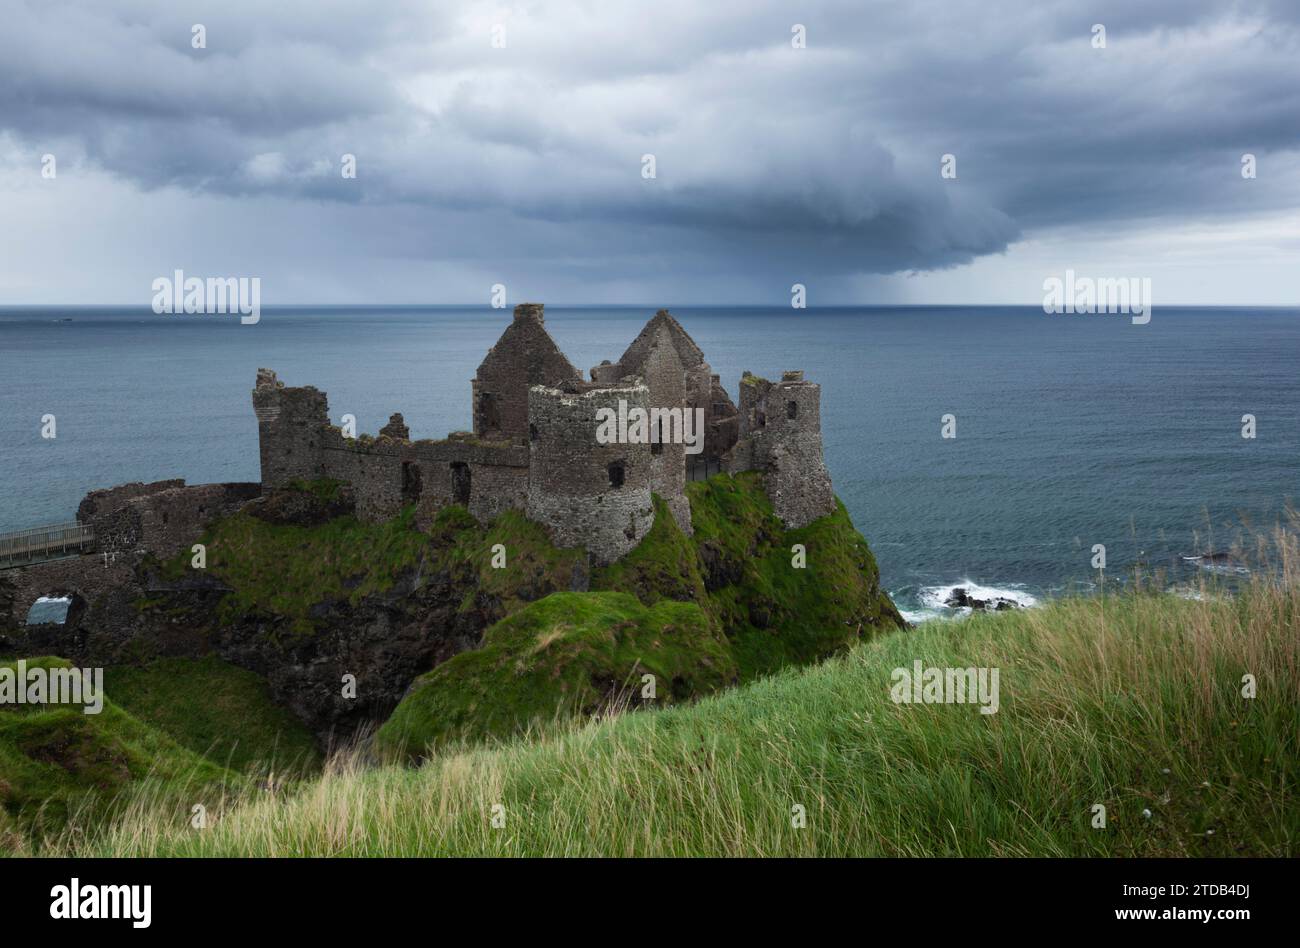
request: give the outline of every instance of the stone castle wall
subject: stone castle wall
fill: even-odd
[[[541,305],[521,304],[501,338],[484,359],[473,381],[475,434],[457,433],[442,441],[411,441],[403,416],[395,413],[378,437],[347,438],[329,421],[326,395],[313,387],[286,388],[270,370],[259,370],[253,397],[261,438],[263,488],[272,489],[298,479],[333,478],[353,485],[359,518],[382,522],[414,503],[419,524],[428,523],[440,508],[460,503],[484,523],[508,509],[523,510],[547,526],[558,546],[586,546],[598,562],[609,562],[635,546],[653,522],[652,492],[663,498],[682,530],[692,530],[685,488],[687,462],[712,458],[728,471],[763,470],[776,511],[789,526],[800,526],[835,509],[821,454],[819,387],[792,372],[776,384],[746,374],[741,386],[741,407],[735,406],[695,344],[671,315],[662,310],[649,322],[617,363],[605,362],[591,370],[592,382],[585,382],[546,333]],[[702,409],[705,418],[704,451],[688,456],[677,432],[653,445],[599,445],[595,439],[597,408],[617,408],[619,399],[646,408]],[[619,465],[618,484],[610,466]]]
[[[738,442],[724,461],[728,471],[758,470],[764,472],[766,489],[775,511],[787,527],[798,528],[835,511],[835,500],[829,474],[824,465],[820,420],[820,385],[804,380],[802,371],[787,371],[780,382],[773,383],[747,373],[742,377]]]
[[[137,510],[142,530],[140,547],[163,559],[169,558],[184,550],[188,551],[212,521],[232,514],[261,493],[261,485],[257,483],[224,483],[176,487],[132,501],[131,506]]]
[[[184,485],[184,479],[170,479],[151,483],[133,482],[111,488],[91,491],[80,503],[76,516],[76,521],[93,526],[95,533],[95,552],[130,550],[138,549],[143,541],[144,530],[138,506],[132,505],[133,501]]]
[[[692,533],[689,504],[685,496],[686,460],[685,445],[681,439],[686,423],[686,415],[692,407],[687,397],[686,371],[667,330],[661,327],[651,348],[647,351],[641,373],[649,393],[648,404],[651,408],[679,409],[683,431],[672,431],[676,421],[661,416],[652,422],[657,430],[651,432],[658,442],[650,447],[651,490],[666,501],[679,527],[688,534]],[[692,428],[693,435],[704,435],[703,431]],[[695,424],[693,415],[689,424]]]
[[[90,605],[118,589],[131,586],[135,582],[134,571],[139,557],[134,554],[113,554],[109,553],[74,556],[0,572],[0,598],[6,607],[5,613],[0,615],[0,642],[4,641],[6,628],[16,631],[24,628],[29,611],[39,597],[68,597],[72,599],[66,623],[26,627],[29,647],[38,649],[48,646],[50,654],[60,654],[64,649],[64,629],[75,625],[80,614]],[[32,637],[31,630],[48,630],[48,636]]]
[[[94,553],[122,553],[147,551],[166,559],[193,543],[212,520],[229,514],[260,493],[262,485],[255,483],[210,484],[186,486],[184,480],[174,479],[149,484],[133,483],[106,490],[93,491],[79,504],[77,520],[92,526],[95,532]]]
[[[472,384],[474,434],[480,438],[526,439],[528,430],[528,390],[535,385],[553,386],[569,380],[581,380],[581,374],[561,352],[544,328],[544,310],[542,304],[521,304],[515,307],[512,321],[481,363]]]
[[[529,392],[530,444],[531,459],[527,515],[548,527],[557,545],[566,547],[585,546],[596,565],[613,562],[636,546],[654,524],[654,512],[651,494],[651,445],[622,443],[601,444],[597,442],[598,411],[603,408],[618,410],[620,400],[632,407],[649,408],[649,389],[642,384],[601,387],[575,382],[562,390],[536,386]]]
[[[454,504],[464,504],[476,518],[486,522],[511,506],[521,510],[526,504],[528,473],[528,451],[524,445],[507,442],[481,442],[467,435],[440,441],[412,441],[382,437],[373,440],[345,439],[337,428],[323,435],[323,476],[345,481],[355,488],[358,517],[371,522],[387,520],[412,503],[416,504],[422,521],[427,521],[437,509]]]
[[[288,388],[279,382],[274,371],[259,368],[253,395],[254,410],[259,426],[259,448],[263,486],[278,487],[297,479],[313,479],[321,476],[322,454],[322,435],[329,425],[326,395],[313,387]]]

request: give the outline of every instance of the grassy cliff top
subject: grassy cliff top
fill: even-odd
[[[841,652],[862,638],[902,624],[892,603],[880,588],[875,560],[843,507],[800,530],[786,530],[774,513],[758,475],[722,476],[690,485],[693,537],[683,533],[661,498],[655,497],[656,522],[641,543],[619,562],[594,571],[588,593],[553,593],[489,627],[480,650],[459,654],[419,679],[378,735],[380,748],[420,756],[429,743],[508,736],[559,716],[596,713],[617,685],[639,693],[643,674],[656,675],[659,706],[708,694],[723,687]]]
[[[822,665],[789,670],[686,706],[552,728],[527,740],[439,754],[422,767],[340,768],[289,798],[237,807],[203,835],[145,821],[72,850],[93,855],[652,855],[988,856],[992,855],[1161,856],[1296,855],[1300,832],[1300,734],[1300,581],[1264,584],[1238,598],[1195,601],[1145,594],[1065,600],[1034,610],[934,623],[873,638]],[[979,667],[1000,669],[1000,709],[987,716],[970,704],[897,704],[889,697],[895,671],[918,660],[928,667]],[[1095,805],[1106,806],[1106,828],[1093,828]],[[1255,698],[1242,696],[1244,674],[1258,682]],[[505,829],[491,827],[492,807],[501,806]],[[807,825],[791,825],[800,806]]]
[[[381,750],[419,752],[432,743],[510,736],[531,726],[542,726],[572,714],[594,714],[626,704],[667,706],[683,698],[714,691],[737,680],[734,659],[725,641],[695,603],[664,600],[648,608],[627,592],[554,593],[490,627],[481,648],[456,655],[420,679],[376,736]]]
[[[180,745],[160,729],[147,724],[106,698],[100,714],[85,714],[81,706],[0,704],[0,851],[20,847],[26,834],[36,838],[61,831],[72,819],[83,825],[99,825],[122,813],[134,796],[148,794],[184,826],[184,815],[194,803],[216,804],[225,788],[238,788],[246,778]],[[44,657],[27,659],[27,669],[71,668],[62,658]],[[16,662],[4,662],[5,666],[16,669]]]
[[[213,656],[201,658],[162,658],[142,666],[118,666],[105,669],[105,687],[117,705],[143,722],[159,729],[185,748],[216,764],[247,774],[261,776],[274,773],[282,776],[314,772],[323,760],[313,735],[296,717],[273,702],[269,687],[262,677]]]
[[[349,514],[310,526],[267,523],[246,510],[212,524],[201,540],[207,548],[207,574],[232,587],[220,606],[224,619],[259,613],[289,618],[297,638],[310,637],[316,629],[309,613],[316,604],[335,601],[355,604],[363,598],[388,592],[405,576],[415,572],[451,575],[465,590],[465,608],[472,608],[476,596],[496,597],[507,612],[542,594],[533,589],[549,580],[560,589],[568,586],[575,565],[583,559],[582,551],[554,549],[544,529],[517,511],[507,511],[485,529],[462,507],[443,508],[426,531],[416,528],[414,506],[385,523],[366,523]],[[180,581],[190,573],[190,552],[184,552],[162,566],[164,578]],[[290,487],[322,500],[332,499],[335,481],[299,483]],[[500,542],[509,551],[507,570],[492,569],[492,547]]]

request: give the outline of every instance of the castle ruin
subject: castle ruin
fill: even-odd
[[[619,359],[591,368],[589,380],[564,356],[545,328],[542,304],[516,305],[511,323],[484,358],[472,382],[473,432],[455,432],[443,440],[411,440],[403,416],[397,412],[375,437],[348,438],[330,421],[326,395],[313,387],[287,387],[269,369],[259,369],[252,397],[259,428],[262,491],[295,481],[329,477],[352,485],[360,518],[373,521],[386,520],[413,503],[423,523],[446,505],[461,504],[484,523],[510,508],[546,526],[558,547],[586,547],[596,566],[615,561],[635,547],[655,523],[652,493],[661,497],[683,531],[691,532],[686,480],[716,471],[761,471],[777,516],[791,529],[834,511],[835,500],[822,456],[819,387],[794,370],[775,383],[744,373],[738,410],[690,336],[666,310],[653,316]],[[704,420],[702,452],[688,456],[684,444],[657,431],[643,443],[600,443],[596,436],[601,409],[619,410],[624,409],[696,411]]]

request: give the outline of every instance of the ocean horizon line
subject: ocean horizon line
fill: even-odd
[[[923,309],[1026,309],[1043,311],[1042,304],[993,302],[981,303],[838,303],[810,305],[796,309],[786,304],[767,302],[714,303],[706,302],[650,302],[584,303],[528,299],[521,302],[540,302],[551,309],[670,309],[674,308],[715,309],[762,309],[800,312],[804,310]],[[501,308],[478,302],[427,303],[419,302],[393,303],[372,303],[364,302],[300,302],[268,304],[261,307],[264,312],[305,309],[364,309],[387,310],[412,309],[482,309],[510,311],[516,303]],[[0,303],[0,312],[39,309],[122,310],[140,309],[152,313],[151,304],[142,302],[84,303],[65,302],[61,303]],[[1197,304],[1170,302],[1160,304],[1155,308],[1167,310],[1300,310],[1300,302],[1286,304],[1278,303]],[[203,313],[165,313],[153,315],[214,315]]]

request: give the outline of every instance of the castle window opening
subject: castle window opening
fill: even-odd
[[[401,469],[401,496],[404,503],[411,503],[419,500],[422,490],[422,481],[420,468],[417,463],[410,461],[403,461]]]
[[[479,412],[482,430],[486,431],[499,430],[501,424],[497,397],[495,393],[485,392],[480,394],[479,403]]]
[[[471,488],[471,472],[466,462],[452,462],[450,466],[452,479],[453,503],[466,505],[470,502]]]
[[[622,487],[625,482],[625,462],[621,460],[610,463],[608,466],[608,473],[610,486],[617,489]]]
[[[652,441],[651,446],[651,451],[652,455],[661,455],[663,451],[664,433],[664,425],[662,416],[657,419],[656,424],[657,431],[656,436]]]
[[[786,410],[787,418],[792,420],[796,418],[798,413],[798,406],[796,401],[791,400],[786,403]]]
[[[538,430],[535,424],[529,423],[529,441],[536,441],[538,437]]]

